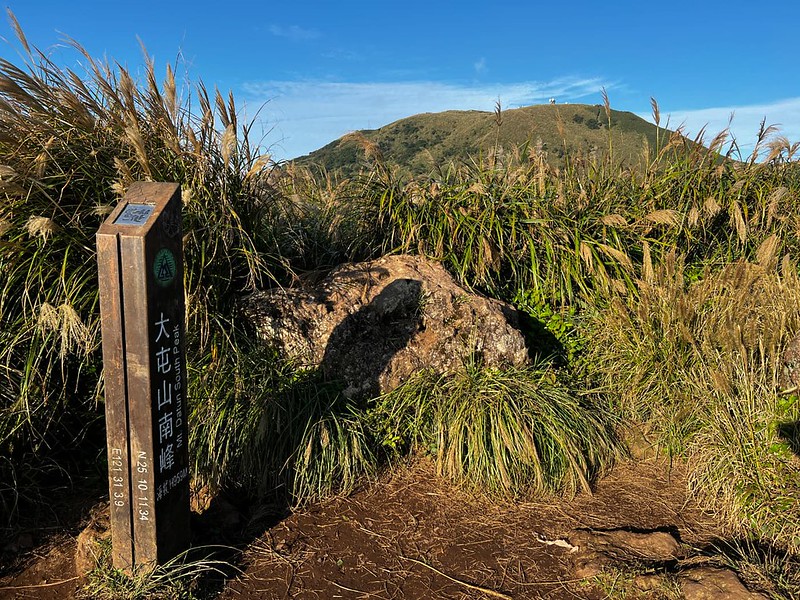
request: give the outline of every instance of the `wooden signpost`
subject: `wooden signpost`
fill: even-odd
[[[178,184],[137,182],[132,185],[124,198],[96,233],[101,307],[113,559],[114,567],[130,571],[139,566],[162,564],[189,547],[189,494],[186,390],[181,196]]]

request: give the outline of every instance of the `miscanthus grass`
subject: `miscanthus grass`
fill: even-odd
[[[614,432],[614,420],[611,414],[585,398],[581,398],[559,381],[555,372],[544,366],[503,370],[469,365],[457,373],[440,376],[424,373],[380,399],[369,415],[383,445],[398,450],[416,448],[433,453],[439,473],[455,482],[491,495],[510,498],[559,493],[573,494],[581,490],[588,490],[592,480],[622,454],[622,448]]]
[[[0,457],[0,504],[12,519],[20,499],[37,496],[19,488],[19,465],[40,462],[66,448],[102,448],[102,382],[94,244],[96,230],[133,180],[179,181],[183,193],[193,476],[213,488],[234,486],[258,496],[278,491],[297,504],[351,489],[379,468],[384,450],[424,449],[434,454],[440,473],[461,484],[509,497],[583,489],[621,452],[612,430],[642,424],[658,446],[692,458],[692,490],[735,531],[766,537],[786,549],[797,549],[798,516],[792,503],[797,455],[791,432],[797,403],[774,387],[781,349],[800,328],[797,305],[798,147],[765,123],[758,129],[753,152],[745,156],[725,131],[709,139],[660,130],[656,145],[623,165],[616,146],[604,154],[566,154],[557,168],[538,145],[501,149],[433,168],[429,177],[407,178],[379,148],[363,144],[366,168],[353,179],[276,163],[260,152],[233,96],[180,84],[173,64],[159,70],[146,55],[141,74],[92,57],[76,42],[67,43],[85,65],[80,72],[58,67],[49,54],[30,46],[14,18],[21,63],[0,60]],[[415,253],[441,262],[467,287],[514,303],[553,337],[549,349],[565,366],[504,371],[474,366],[443,376],[423,375],[372,403],[354,404],[308,372],[301,372],[255,342],[236,311],[237,300],[252,289],[293,284],[337,264],[394,252]],[[597,383],[605,396],[584,392]],[[654,122],[660,124],[658,105],[653,101]]]
[[[250,124],[241,122],[233,97],[209,93],[201,82],[193,91],[178,84],[174,68],[168,64],[160,75],[147,55],[140,77],[116,64],[95,60],[76,42],[67,41],[70,50],[77,53],[84,68],[79,72],[57,66],[51,53],[31,46],[12,14],[11,21],[18,34],[19,64],[0,59],[0,454],[14,461],[43,455],[77,456],[85,441],[101,447],[102,379],[94,237],[98,227],[133,180],[177,181],[183,190],[188,328],[191,360],[213,353],[237,354],[231,335],[234,298],[243,291],[261,286],[283,268],[276,259],[270,224],[277,218],[272,173],[275,163],[258,154],[249,141]]]
[[[534,146],[507,149],[436,167],[427,178],[408,179],[380,153],[365,147],[368,167],[352,180],[338,180],[339,201],[346,206],[349,198],[358,198],[365,218],[374,223],[374,244],[384,252],[413,252],[442,261],[463,283],[509,299],[529,291],[555,305],[605,302],[613,293],[636,293],[636,280],[648,261],[659,261],[674,249],[694,268],[723,264],[739,258],[755,259],[760,243],[774,233],[784,245],[797,239],[792,208],[800,182],[794,158],[798,146],[777,135],[775,128],[762,124],[751,155],[742,158],[735,140],[725,130],[708,141],[703,131],[693,140],[686,139],[680,131],[663,133],[656,148],[643,147],[641,156],[622,164],[609,152],[603,156],[567,155],[562,168],[548,163],[546,153]],[[653,102],[656,125],[660,120],[658,105]]]
[[[685,266],[677,256],[656,267],[650,280],[641,282],[637,298],[619,299],[597,314],[586,360],[596,379],[629,423],[641,423],[652,442],[669,453],[689,458],[691,489],[703,506],[720,517],[736,534],[760,537],[795,553],[800,549],[800,461],[791,431],[800,418],[796,392],[781,390],[782,352],[789,340],[800,331],[800,285],[795,264],[786,255],[778,262],[775,244],[768,240],[762,245],[760,264],[740,260],[691,282],[686,279]]]
[[[300,505],[334,494],[350,492],[376,472],[378,465],[371,437],[364,427],[361,407],[342,396],[337,387],[323,382],[314,372],[285,370],[279,373],[274,366],[281,362],[275,354],[246,342],[239,345],[239,354],[232,356],[218,356],[215,364],[202,365],[191,377],[191,393],[195,397],[190,434],[197,480],[215,492],[222,487],[238,490],[247,495]]]

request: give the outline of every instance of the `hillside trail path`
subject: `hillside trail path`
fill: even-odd
[[[266,598],[366,598],[380,599],[465,598],[540,598],[563,599],[609,597],[598,579],[578,573],[574,548],[567,540],[575,530],[600,531],[619,529],[640,532],[671,531],[679,536],[681,542],[696,549],[708,546],[718,539],[718,528],[687,496],[684,471],[660,461],[622,463],[599,481],[592,494],[582,493],[571,499],[555,498],[538,502],[493,502],[457,489],[436,476],[433,464],[419,460],[350,497],[332,499],[292,515],[265,532],[245,553],[244,576],[230,581],[219,599]]]
[[[496,502],[460,489],[438,477],[430,460],[415,459],[349,496],[330,499],[279,517],[270,513],[270,507],[251,508],[246,516],[235,509],[212,516],[215,524],[249,530],[248,538],[236,560],[240,572],[224,580],[211,581],[199,597],[232,600],[300,598],[317,599],[340,598],[388,600],[494,598],[602,599],[616,597],[608,593],[618,575],[593,575],[591,565],[576,565],[575,550],[568,538],[576,531],[670,532],[688,548],[710,548],[720,537],[719,527],[687,497],[684,467],[654,459],[621,463],[599,480],[591,493],[582,492],[573,498],[555,498],[534,502]],[[50,600],[80,597],[73,561],[75,530],[55,532],[45,543],[30,551],[20,567],[0,579],[0,599]],[[625,597],[659,598],[659,594],[647,589]]]

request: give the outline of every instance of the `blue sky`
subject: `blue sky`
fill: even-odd
[[[52,54],[58,63],[75,68],[77,53],[58,44],[67,36],[77,39],[93,56],[110,58],[136,70],[143,62],[138,39],[145,45],[161,74],[170,62],[186,80],[232,92],[250,119],[257,115],[266,132],[263,142],[277,159],[286,159],[307,153],[354,129],[375,128],[412,114],[453,109],[493,110],[496,100],[508,108],[546,102],[552,96],[560,102],[599,103],[604,86],[615,109],[632,111],[650,120],[650,98],[655,97],[673,129],[682,123],[692,136],[706,124],[712,135],[725,128],[733,113],[732,132],[741,148],[751,149],[761,118],[778,125],[791,141],[800,141],[800,2],[785,0],[765,4],[749,1],[598,2],[582,1],[475,2],[469,1],[274,2],[140,1],[133,3],[103,1],[11,0],[5,5],[15,13],[31,43]],[[14,43],[0,45],[0,57],[19,63]],[[7,21],[0,22],[0,36],[13,41],[13,31]]]

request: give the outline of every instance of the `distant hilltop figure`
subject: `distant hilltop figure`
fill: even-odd
[[[556,99],[552,97],[549,99],[549,103],[552,104],[556,104]]]

